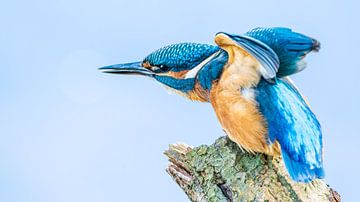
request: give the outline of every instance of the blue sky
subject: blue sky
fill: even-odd
[[[358,194],[360,141],[359,130],[360,94],[358,78],[360,65],[358,48],[360,44],[358,1],[314,1],[306,0],[295,3],[288,1],[168,1],[164,0],[132,1],[105,0],[101,1],[74,0],[33,0],[25,1],[15,0],[2,2],[0,8],[0,93],[0,201],[13,202],[31,201],[38,202],[51,202],[143,201],[187,201],[186,197],[165,172],[167,160],[162,153],[170,143],[183,142],[196,145],[212,143],[218,136],[223,135],[221,128],[210,105],[188,101],[180,96],[170,94],[160,85],[148,79],[137,77],[125,77],[101,74],[96,68],[105,65],[140,60],[152,51],[165,45],[187,41],[213,44],[213,36],[218,32],[243,33],[257,26],[285,26],[318,39],[322,44],[321,52],[308,56],[308,69],[293,77],[297,85],[310,102],[323,127],[325,151],[326,182],[338,191],[345,201],[354,201]]]

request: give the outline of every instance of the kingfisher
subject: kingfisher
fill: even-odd
[[[215,35],[215,45],[192,43],[181,43],[169,45],[159,49],[146,56],[142,61],[101,67],[100,70],[106,73],[140,75],[154,79],[173,91],[191,100],[211,103],[217,117],[228,137],[242,149],[252,153],[258,152],[273,156],[281,156],[289,175],[294,181],[307,183],[315,179],[324,178],[322,133],[320,123],[305,99],[288,76],[302,71],[306,67],[305,56],[311,52],[317,52],[320,48],[320,43],[315,39],[283,27],[271,27],[269,28],[256,28],[241,35],[220,32]]]

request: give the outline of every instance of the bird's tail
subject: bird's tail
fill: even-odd
[[[314,179],[320,178],[320,179],[324,178],[325,174],[324,171],[323,166],[317,167],[300,162],[293,159],[289,155],[286,150],[282,149],[282,156],[286,167],[289,174],[291,178],[292,179],[297,182],[309,182],[313,180]]]

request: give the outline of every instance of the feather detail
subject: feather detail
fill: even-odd
[[[276,84],[271,85],[262,79],[257,87],[257,95],[256,99],[259,104],[259,108],[267,123],[268,127],[268,135],[270,144],[276,141],[280,143],[283,157],[285,164],[292,179],[299,182],[308,182],[314,179],[324,177],[322,150],[322,134],[320,124],[308,105],[296,88],[286,79],[278,79]]]
[[[280,65],[277,74],[278,77],[282,77],[297,73],[305,69],[306,65],[305,61],[303,60],[306,55],[312,51],[317,52],[320,48],[320,43],[316,40],[312,38],[296,32],[293,32],[290,28],[275,27],[273,28],[256,28],[246,33],[245,35],[256,39],[268,45],[272,49],[273,49],[278,56],[280,61]]]
[[[251,55],[257,62],[261,64],[259,67],[259,71],[263,77],[267,80],[272,82],[275,77],[279,67],[279,61],[278,57],[274,51],[270,47],[258,40],[247,36],[237,35],[232,35],[225,33],[219,32],[215,37],[215,42],[223,49],[229,52],[229,47],[235,46],[242,50],[244,55]],[[232,63],[232,59],[229,57],[229,63]]]

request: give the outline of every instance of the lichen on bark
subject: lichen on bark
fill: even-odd
[[[226,137],[221,137],[213,144],[208,146],[204,145],[193,148],[185,144],[178,144],[170,145],[170,147],[165,153],[170,162],[167,171],[188,196],[191,201],[275,201],[340,201],[340,196],[334,191],[322,180],[315,180],[310,183],[295,183],[289,178],[284,166],[281,158],[276,158],[259,153],[255,154],[244,152],[234,143]]]

